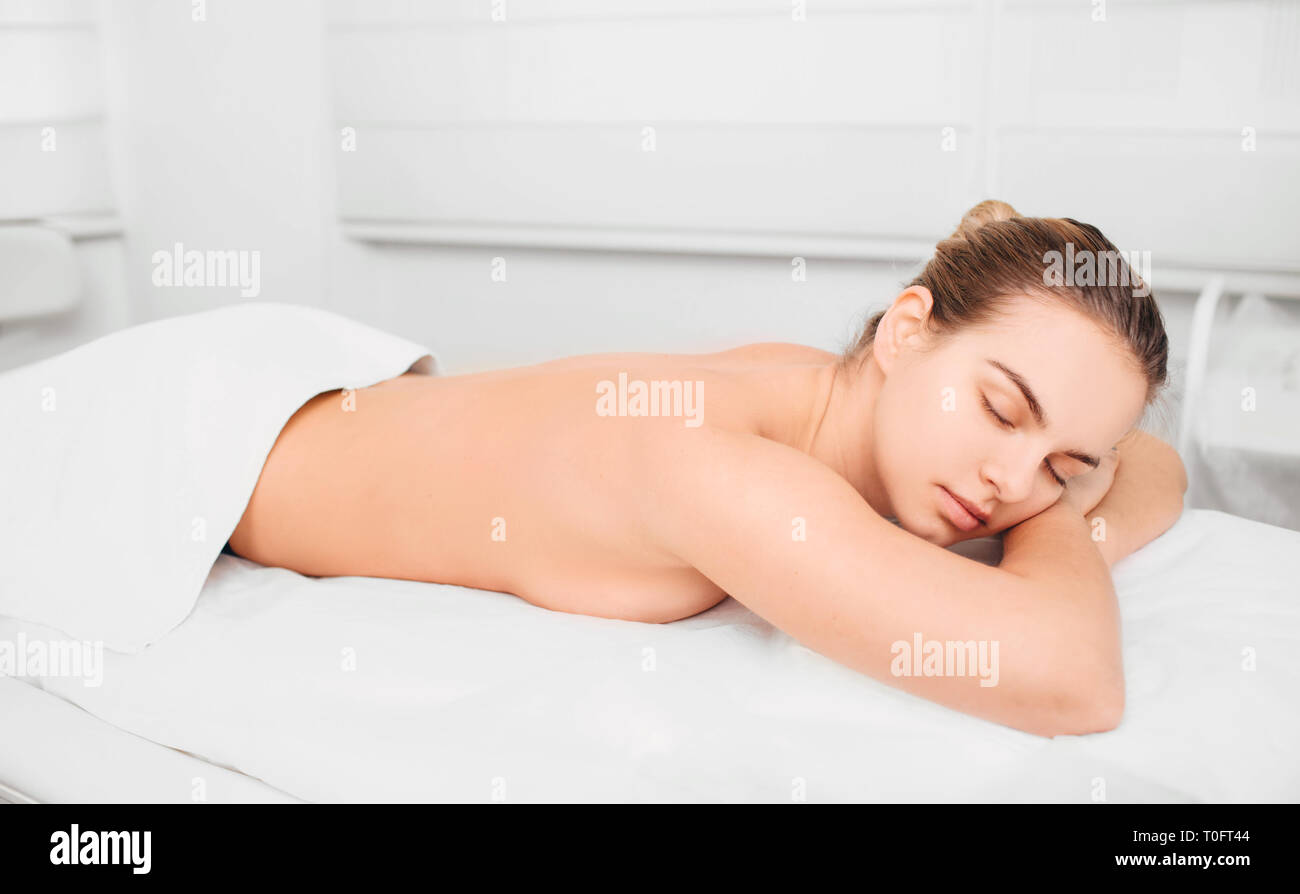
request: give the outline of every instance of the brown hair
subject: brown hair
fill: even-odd
[[[1007,203],[988,199],[969,209],[952,235],[938,244],[934,255],[906,287],[925,286],[933,297],[929,326],[937,335],[946,335],[965,327],[989,322],[1003,312],[1011,296],[1020,295],[1072,307],[1099,324],[1128,348],[1133,360],[1148,382],[1147,404],[1167,382],[1168,340],[1162,315],[1149,289],[1111,242],[1095,227],[1070,218],[1022,217]],[[1049,284],[1046,272],[1051,251],[1066,255],[1068,242],[1075,257],[1088,250],[1098,259],[1118,259],[1118,265],[1108,269],[1119,274],[1102,277],[1106,285]],[[866,355],[885,310],[875,314],[840,360],[846,366]]]

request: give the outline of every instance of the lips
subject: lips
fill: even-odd
[[[987,515],[971,505],[965,500],[957,496],[944,487],[940,486],[943,512],[949,522],[962,531],[972,531],[987,524]]]
[[[962,507],[981,522],[987,524],[989,516],[967,500],[956,494],[952,494],[955,500],[962,505]]]

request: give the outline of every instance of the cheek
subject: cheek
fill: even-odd
[[[974,477],[974,461],[963,447],[960,413],[942,410],[937,397],[910,393],[893,402],[883,417],[884,435],[878,443],[877,456],[878,472],[895,513],[908,531],[937,544],[952,534],[938,517],[937,484],[969,480]]]
[[[884,411],[877,419],[880,434],[878,460],[887,484],[897,491],[914,488],[925,481],[942,478],[941,463],[953,461],[951,457],[944,458],[954,450],[953,445],[961,443],[960,432],[954,430],[953,418],[959,414],[941,411],[938,399],[914,391],[897,391],[878,408]]]

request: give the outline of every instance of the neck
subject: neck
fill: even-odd
[[[782,420],[773,420],[770,437],[809,455],[845,478],[879,515],[894,516],[893,507],[879,477],[874,458],[874,408],[884,377],[873,358],[868,357],[860,366],[844,367],[833,361],[820,367],[792,392],[793,412],[788,407]],[[781,405],[773,404],[772,409],[779,413]]]

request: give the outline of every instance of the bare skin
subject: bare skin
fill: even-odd
[[[1131,435],[1143,407],[1144,384],[1106,335],[1071,313],[1027,303],[1019,321],[933,349],[925,327],[931,299],[923,288],[900,294],[862,365],[846,370],[827,352],[799,345],[759,344],[708,355],[612,354],[573,357],[518,369],[438,378],[408,374],[353,393],[327,392],[308,402],[281,431],[230,546],[239,556],[313,575],[363,575],[440,582],[508,592],[550,610],[663,623],[697,614],[731,595],[812,649],[897,687],[972,714],[1044,735],[1111,728],[1124,706],[1118,616],[1107,566],[1168,528],[1178,516],[1185,482],[1175,453],[1153,438]],[[931,639],[999,641],[1003,655],[999,686],[981,689],[970,678],[898,676],[891,672],[891,645],[916,633]],[[620,377],[698,383],[699,425],[685,415],[602,415],[597,412],[598,385]],[[1003,565],[990,569],[939,547],[1007,530]],[[1039,428],[1022,393],[982,358],[991,353],[1030,382],[1049,423]],[[1141,459],[1143,473],[1120,493],[1113,489],[1121,440]],[[954,522],[943,488],[972,503],[988,520],[969,531]],[[1090,520],[1109,510],[1121,522],[1110,539],[1098,544]],[[1015,427],[991,421],[983,397]],[[1101,458],[1097,470],[1074,456]]]

